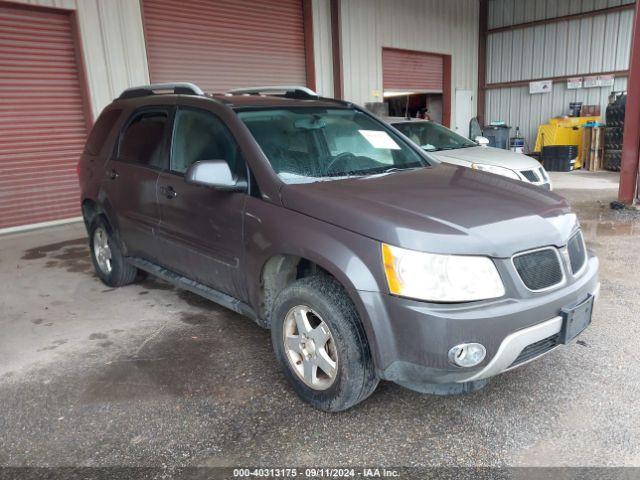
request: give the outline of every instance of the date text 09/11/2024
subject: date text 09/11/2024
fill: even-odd
[[[356,478],[397,478],[401,475],[398,470],[383,468],[362,468],[358,469],[352,468],[305,468],[304,470],[296,468],[239,468],[233,470],[233,478],[251,477],[270,478]]]

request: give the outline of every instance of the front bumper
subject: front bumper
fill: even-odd
[[[530,184],[544,189],[549,191],[553,191],[553,186],[550,179],[545,181],[541,181],[533,182],[527,179],[520,179],[523,181]]]
[[[527,362],[513,363],[527,346],[559,333],[562,325],[561,308],[579,303],[589,295],[597,295],[599,291],[597,258],[591,256],[588,261],[587,267],[580,277],[556,290],[542,293],[522,293],[521,298],[506,298],[490,301],[461,304],[432,304],[400,298],[376,292],[359,292],[371,324],[369,335],[378,375],[383,379],[392,381],[411,388],[427,384],[445,384],[462,383],[485,379]],[[449,362],[447,352],[453,345],[474,342],[483,344],[487,350],[486,358],[478,366],[471,368],[458,367]]]
[[[522,362],[516,362],[522,352],[528,347],[553,337],[559,334],[562,328],[563,320],[562,316],[557,316],[551,319],[515,332],[507,336],[500,345],[497,352],[492,359],[483,369],[467,378],[459,379],[458,383],[473,381],[489,378],[503,372],[516,368],[537,359],[561,345],[559,344],[550,344],[550,347],[543,350],[538,354]],[[598,284],[595,291],[591,293],[595,298],[599,295],[600,285]]]

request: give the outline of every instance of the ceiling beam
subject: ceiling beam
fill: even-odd
[[[487,84],[483,87],[487,90],[514,87],[527,86],[532,82],[547,80],[550,80],[555,83],[565,81],[571,78],[580,77],[588,77],[597,76],[612,75],[615,77],[625,77],[629,76],[629,70],[618,70],[614,71],[601,72],[587,73],[578,73],[569,75],[550,77],[545,77],[513,81],[499,82]]]

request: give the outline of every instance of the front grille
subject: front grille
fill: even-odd
[[[582,233],[578,232],[570,239],[567,245],[568,252],[572,271],[575,275],[584,265],[586,260],[586,253]]]
[[[513,258],[513,263],[518,273],[526,287],[534,291],[542,290],[561,283],[563,279],[563,275],[558,254],[556,250],[551,247],[518,255]]]
[[[520,172],[529,182],[536,182],[540,181],[539,177],[538,176],[535,171],[536,170],[524,170]]]
[[[539,356],[547,352],[559,344],[560,333],[558,333],[534,343],[531,344],[524,348],[519,355],[509,367],[513,367]]]

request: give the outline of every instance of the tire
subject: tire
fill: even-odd
[[[343,411],[366,399],[375,389],[378,383],[365,333],[353,303],[344,290],[331,276],[317,275],[298,280],[284,289],[275,300],[271,316],[272,322],[271,329],[273,348],[287,378],[296,392],[304,401],[321,410],[331,412]],[[312,387],[304,377],[308,371],[303,355],[310,361],[328,357],[336,362],[332,379],[319,365],[316,370],[317,379],[311,373]],[[310,333],[306,339],[300,333],[297,319],[293,328],[291,319],[306,308],[310,310],[305,315],[314,331],[322,334]],[[288,344],[313,340],[312,346],[313,354],[309,353],[309,343],[303,347],[288,348],[285,344],[285,335],[290,340]],[[330,334],[330,338],[323,347],[317,339],[327,333],[326,326]]]
[[[90,226],[89,233],[89,243],[92,262],[97,275],[104,284],[111,287],[120,287],[134,282],[138,276],[138,269],[129,264],[122,254],[117,242],[114,237],[113,230],[103,216],[97,216]],[[105,267],[104,257],[99,258],[96,244],[101,244],[105,239],[110,254],[108,268]]]

